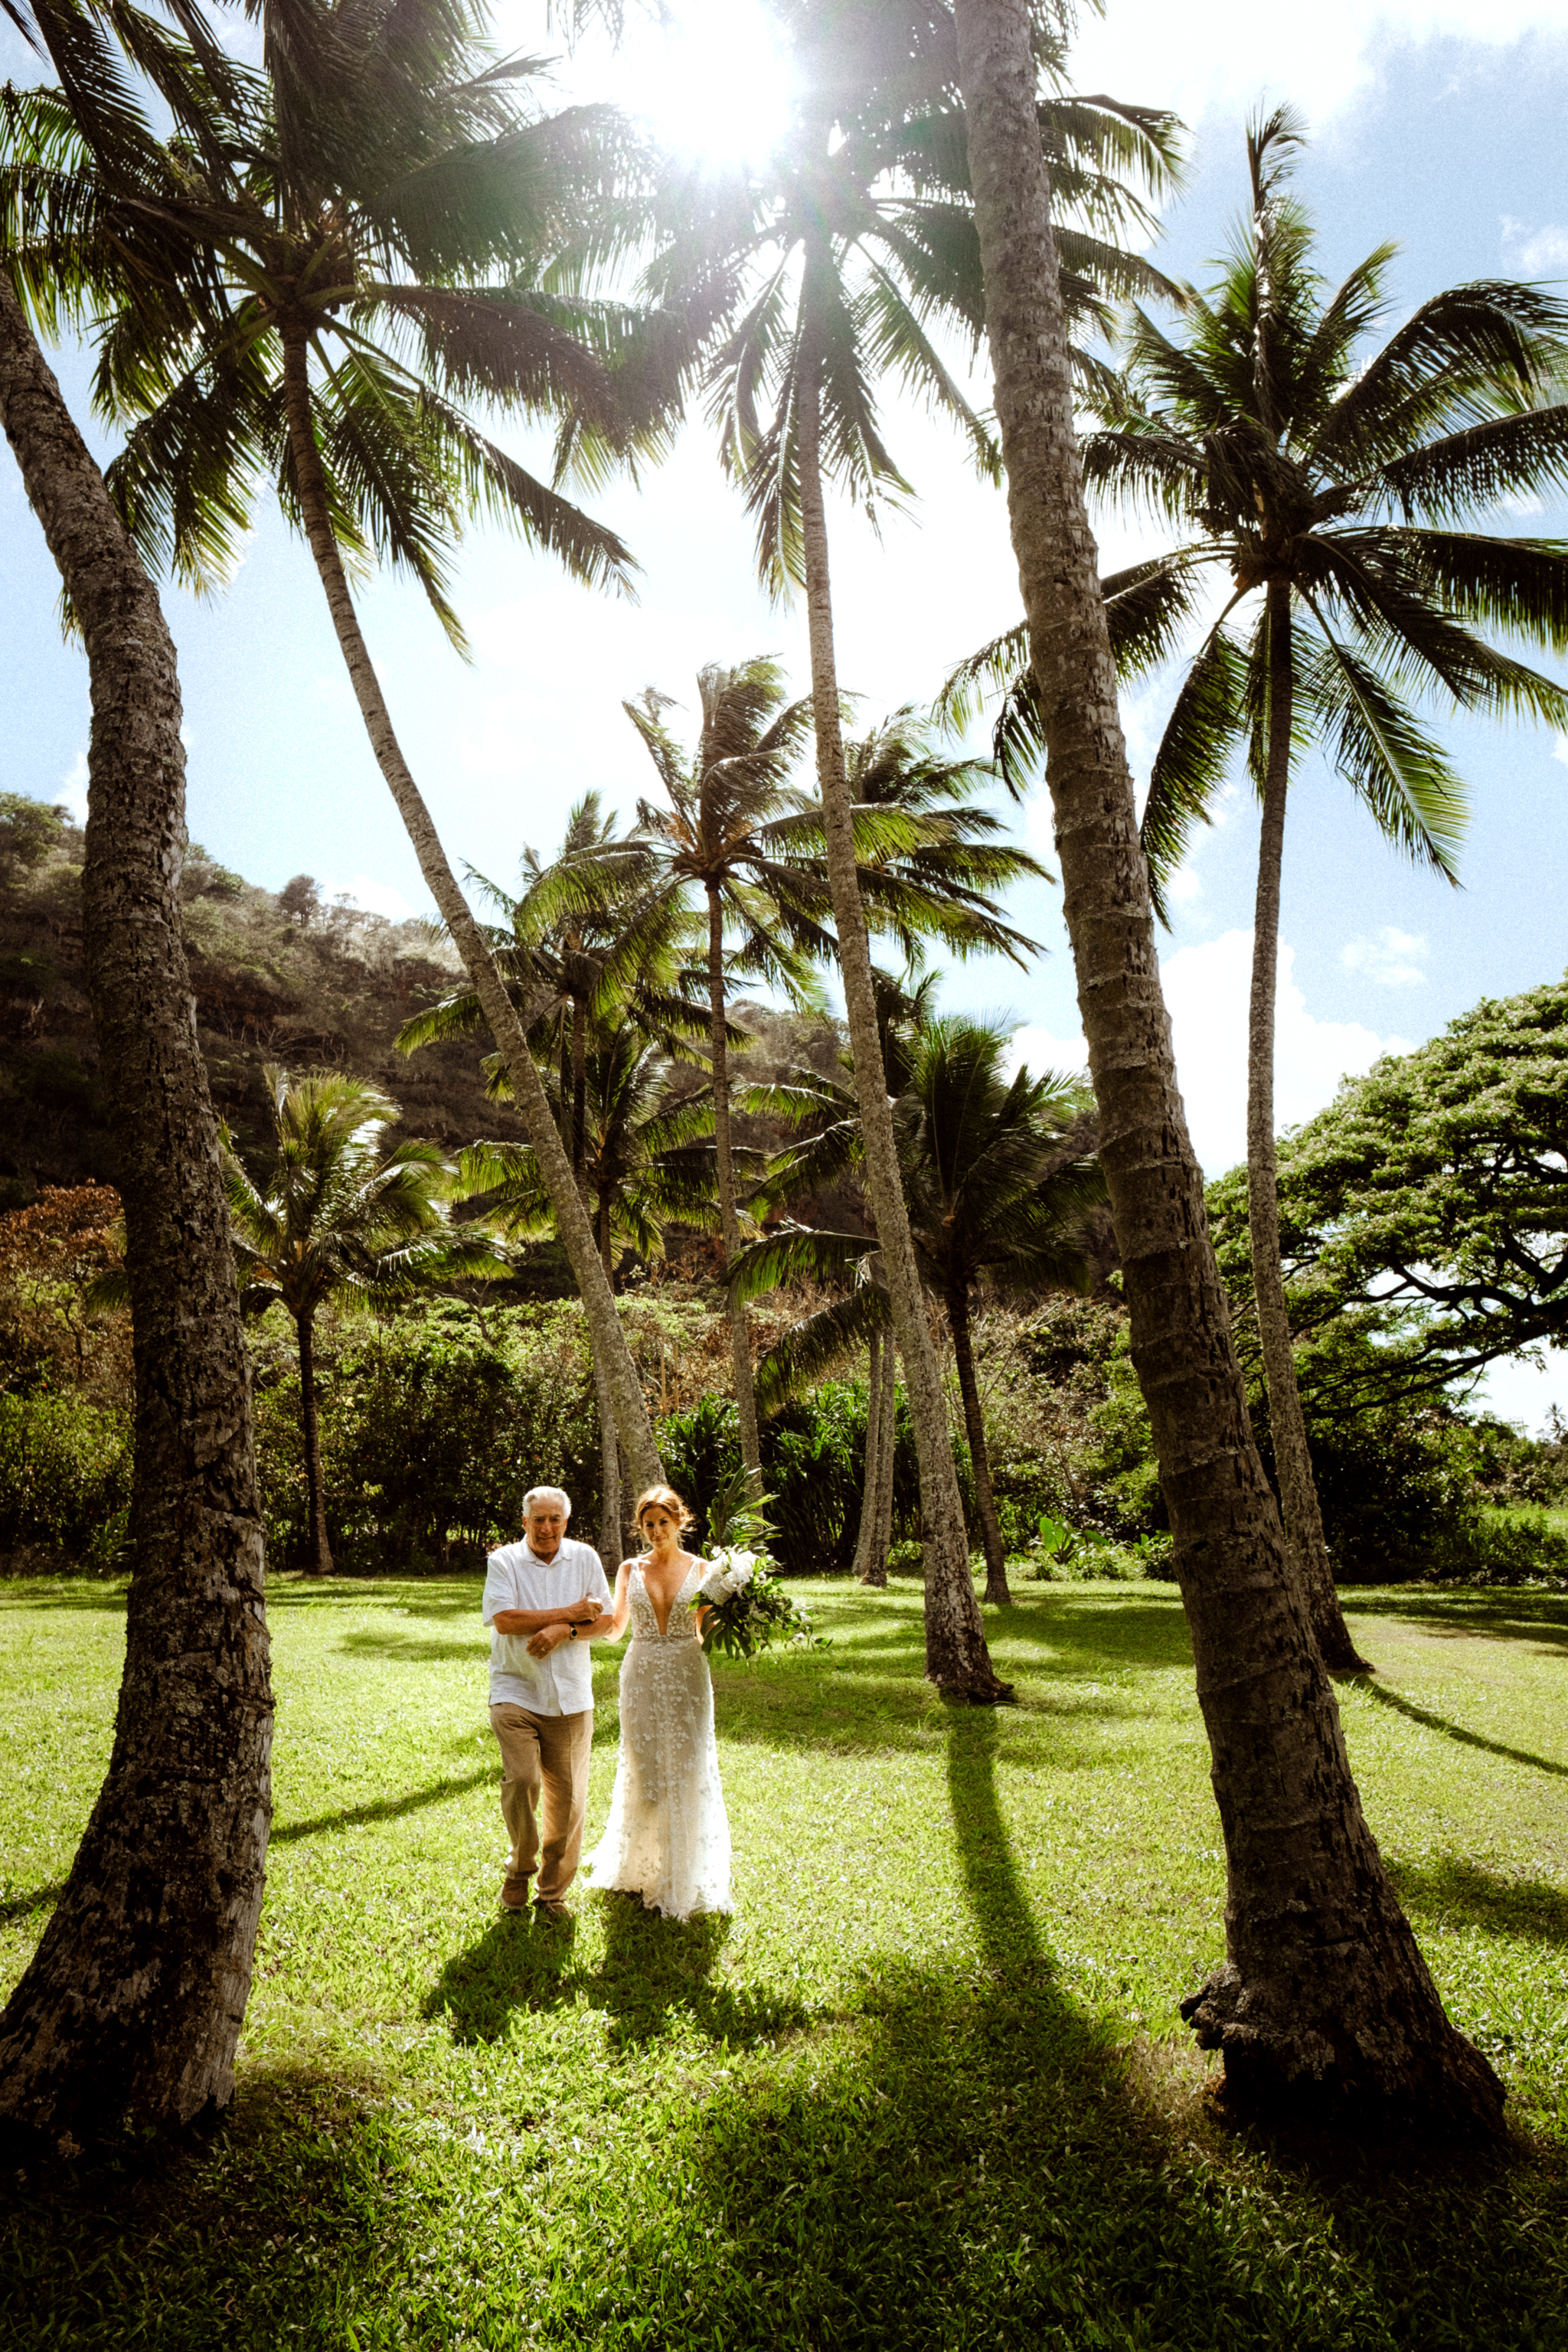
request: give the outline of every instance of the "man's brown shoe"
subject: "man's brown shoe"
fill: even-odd
[[[531,1879],[530,1875],[514,1875],[510,1874],[504,1878],[500,1895],[500,1904],[503,1910],[510,1912],[520,1912],[527,1909],[530,1898]]]

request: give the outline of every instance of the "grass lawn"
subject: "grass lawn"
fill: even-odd
[[[1164,1584],[1030,1586],[991,1633],[1021,1704],[999,1714],[947,1708],[921,1681],[920,1594],[824,1582],[813,1601],[829,1648],[717,1671],[721,1752],[736,1844],[737,1917],[681,1927],[580,1891],[571,1928],[500,1916],[499,1759],[486,1725],[478,1581],[280,1582],[270,1592],[279,1721],[268,1898],[233,2119],[207,2152],[158,2164],[124,2158],[1,2180],[0,2345],[68,2347],[1568,2347],[1568,1598],[1534,1593],[1353,1592],[1352,1622],[1379,1675],[1342,1691],[1350,1748],[1368,1808],[1451,2011],[1508,2078],[1515,2139],[1503,2158],[1393,2166],[1379,2153],[1320,2162],[1226,2133],[1208,2114],[1175,2004],[1222,1952],[1223,1865],[1180,1602]],[[122,1635],[122,1599],[101,1584],[0,1586],[0,1976],[15,1982],[68,1861],[107,1756]],[[614,1664],[601,1654],[590,1838],[607,1808],[616,1727]]]

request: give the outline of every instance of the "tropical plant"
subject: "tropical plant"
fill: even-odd
[[[397,1106],[364,1082],[335,1071],[291,1080],[286,1070],[270,1065],[265,1071],[278,1149],[259,1181],[251,1176],[225,1131],[226,1180],[242,1302],[254,1312],[280,1302],[294,1324],[299,1354],[300,1402],[310,1525],[304,1564],[312,1574],[331,1574],[332,1566],[325,1511],[314,1360],[314,1318],[327,1304],[351,1313],[386,1309],[432,1282],[500,1274],[504,1263],[492,1237],[480,1227],[454,1227],[447,1213],[456,1173],[433,1143],[413,1140],[384,1150],[385,1130],[401,1117]]]
[[[1246,1399],[1173,1066],[1131,774],[1116,712],[1116,674],[1079,474],[1068,327],[1035,101],[1037,45],[1053,30],[1024,0],[953,0],[1000,436],[1063,873],[1064,898],[1102,1135],[1101,1160],[1121,1246],[1134,1360],[1150,1412],[1206,1727],[1227,1860],[1226,1959],[1183,2005],[1203,2044],[1222,2051],[1230,2096],[1315,2106],[1331,2091],[1343,2129],[1390,2105],[1489,2132],[1500,2126],[1501,2088],[1483,2056],[1448,2021],[1363,1812],[1337,1710],[1247,1424]]]
[[[595,790],[571,807],[560,851],[548,861],[525,845],[517,898],[488,881],[482,887],[506,920],[485,934],[541,1071],[553,1068],[571,1104],[571,1118],[562,1131],[576,1181],[582,1182],[585,1150],[588,1040],[632,1021],[639,1034],[678,1055],[708,1028],[708,1006],[683,993],[683,961],[694,944],[693,916],[686,893],[670,890],[649,845],[636,833],[619,833]],[[467,980],[405,1024],[395,1042],[405,1055],[432,1043],[482,1032],[486,1018],[478,992]],[[498,1056],[490,1066],[492,1092],[510,1094],[510,1079]]]
[[[705,899],[709,1034],[722,1270],[727,1274],[740,1242],[731,1134],[726,980],[730,972],[773,979],[799,993],[805,983],[806,959],[831,955],[828,896],[820,868],[820,825],[807,796],[788,781],[810,722],[809,704],[788,701],[780,665],[763,656],[729,669],[711,664],[698,674],[701,727],[694,752],[685,755],[663,720],[673,702],[652,689],[625,708],[653,761],[667,801],[638,801],[639,825],[670,886],[700,887]],[[745,1465],[755,1489],[761,1476],[750,1336],[742,1301],[731,1295],[730,1309],[733,1375]]]
[[[659,305],[710,321],[707,387],[724,464],[756,517],[759,572],[776,593],[805,585],[818,772],[833,912],[866,1130],[867,1171],[921,1453],[927,1553],[927,1672],[939,1685],[975,1696],[1000,1695],[973,1591],[955,1463],[900,1192],[886,1087],[879,1071],[870,950],[857,874],[858,838],[844,757],[829,577],[826,490],[831,485],[875,511],[907,490],[880,432],[871,385],[893,372],[956,421],[985,475],[995,476],[995,446],[927,331],[937,322],[977,339],[984,312],[962,117],[954,89],[952,22],[944,11],[858,0],[784,0],[778,11],[795,44],[797,95],[792,132],[761,173],[668,175],[653,210],[658,249],[645,283]],[[1100,315],[1101,289],[1150,288],[1158,275],[1094,230],[1143,215],[1117,173],[1130,167],[1156,181],[1169,169],[1170,118],[1101,100],[1047,104],[1036,131],[1072,178],[1087,216],[1073,250],[1083,273],[1071,281],[1084,318]]]
[[[1001,1025],[958,1016],[912,1025],[900,1041],[905,1070],[892,1109],[904,1194],[923,1286],[944,1307],[952,1344],[987,1574],[985,1600],[1002,1606],[1010,1601],[973,1346],[972,1303],[983,1286],[1004,1297],[1040,1289],[1088,1289],[1093,1276],[1083,1244],[1086,1218],[1104,1196],[1079,1085],[1056,1076],[1003,1075],[1010,1032]],[[871,1339],[886,1320],[885,1297],[874,1282],[862,1282],[795,1327],[771,1353],[769,1394],[781,1394],[820,1373],[850,1345]],[[742,1255],[736,1283],[752,1292],[793,1279],[838,1280],[879,1255],[878,1236],[786,1223]],[[828,1115],[816,1134],[774,1162],[765,1189],[770,1206],[819,1189],[861,1150],[858,1119],[830,1117],[844,1090],[803,1071],[794,1087],[803,1114]]]
[[[208,109],[233,74],[192,9],[178,10],[198,49],[134,6],[71,0],[6,0],[5,15],[58,77],[51,89],[0,97],[0,142],[24,120],[41,126],[46,156],[35,171],[0,148],[0,418],[82,636],[93,698],[82,906],[88,982],[124,1213],[136,1382],[125,1658],[108,1774],[58,1904],[0,2018],[0,2117],[67,2148],[126,2130],[177,2128],[227,2104],[251,1972],[270,1808],[271,1698],[249,1391],[211,1099],[193,1021],[178,896],[186,820],[176,654],[160,604],[34,333],[52,336],[78,278],[71,236],[94,239],[67,192],[57,212],[62,152],[91,144],[104,188],[138,184],[151,143],[135,92],[149,89],[196,153],[209,152]],[[168,279],[170,238],[162,221],[140,211],[93,257],[115,301],[148,295]],[[65,253],[29,243],[35,201],[61,232]]]
[[[14,206],[27,269],[55,273],[75,313],[102,310],[97,400],[102,415],[131,428],[108,478],[132,540],[146,559],[198,589],[221,585],[234,569],[258,495],[272,488],[309,543],[370,741],[440,913],[479,996],[552,1195],[628,1453],[639,1478],[658,1473],[651,1426],[572,1175],[512,1005],[405,759],[354,610],[349,574],[384,558],[416,579],[456,644],[462,635],[447,597],[445,551],[476,513],[506,522],[590,584],[626,587],[634,566],[619,538],[523,468],[473,421],[476,404],[510,416],[570,415],[577,460],[591,468],[633,445],[629,402],[646,420],[660,414],[668,336],[642,341],[625,310],[538,290],[552,249],[585,205],[600,205],[622,167],[623,135],[605,109],[531,117],[524,89],[539,61],[493,58],[471,0],[257,0],[261,73],[230,78],[192,138],[140,142],[132,173],[120,172],[95,126],[13,108]],[[163,274],[132,276],[119,262],[121,240],[151,221],[162,238]]]
[[[1550,401],[1568,361],[1568,306],[1532,288],[1501,283],[1455,287],[1421,304],[1381,350],[1365,350],[1369,331],[1390,316],[1385,246],[1331,292],[1313,267],[1310,224],[1286,184],[1303,131],[1283,109],[1248,130],[1251,215],[1218,282],[1203,294],[1189,288],[1180,341],[1136,311],[1121,376],[1100,390],[1101,425],[1084,444],[1087,483],[1152,509],[1189,535],[1161,560],[1165,580],[1205,629],[1155,756],[1142,831],[1157,894],[1240,752],[1262,801],[1249,1034],[1248,1157],[1253,1275],[1285,1523],[1327,1664],[1358,1664],[1335,1597],[1297,1388],[1280,1261],[1273,1104],[1275,1005],[1282,858],[1289,781],[1299,745],[1321,747],[1395,847],[1453,882],[1464,810],[1460,782],[1414,705],[1423,687],[1464,709],[1568,724],[1568,693],[1479,635],[1501,631],[1560,652],[1568,646],[1568,545],[1475,530],[1488,509],[1568,480],[1568,405]],[[1204,605],[1215,571],[1225,579],[1220,612],[1210,621]]]

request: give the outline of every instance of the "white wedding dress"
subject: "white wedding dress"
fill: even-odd
[[[631,1567],[627,1590],[632,1636],[620,1670],[620,1746],[609,1817],[604,1835],[587,1864],[588,1881],[595,1889],[640,1893],[646,1906],[675,1919],[731,1909],[731,1837],[718,1769],[710,1675],[700,1643],[697,1612],[689,1605],[705,1570],[698,1560],[679,1587],[662,1635],[640,1567]]]

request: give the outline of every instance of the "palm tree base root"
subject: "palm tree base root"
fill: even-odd
[[[1369,1998],[1371,1988],[1346,1975],[1331,2002],[1322,1986],[1315,2001],[1281,2000],[1288,1988],[1258,1987],[1227,1961],[1180,2006],[1201,2048],[1222,2053],[1226,2074],[1215,2105],[1233,2120],[1299,2126],[1333,2126],[1342,2135],[1347,2116],[1353,2112],[1358,2133],[1440,2129],[1447,2138],[1494,2139],[1503,2135],[1504,2087],[1480,2052],[1447,2022],[1434,1992],[1411,1984],[1407,1998]]]
[[[1012,1705],[1016,1703],[1016,1686],[993,1676],[948,1681],[933,1675],[927,1677],[931,1680],[943,1699],[953,1703],[981,1706]]]

